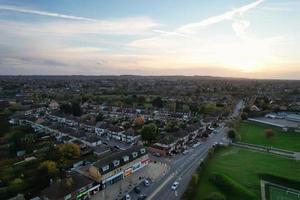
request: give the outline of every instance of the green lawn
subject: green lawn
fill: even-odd
[[[238,199],[225,192],[220,191],[214,184],[210,182],[209,178],[212,173],[216,173],[223,174],[227,176],[240,185],[248,190],[260,200],[260,180],[257,174],[263,174],[267,173],[276,176],[278,176],[293,180],[300,181],[300,161],[297,161],[274,155],[270,154],[263,153],[242,149],[235,147],[229,147],[217,151],[213,157],[200,173],[200,182],[198,190],[196,195],[195,200],[202,200],[208,195],[212,192],[218,192],[222,193],[227,196],[227,199],[233,200]]]
[[[292,132],[282,132],[281,129],[270,125],[266,125],[258,123],[246,121],[244,121],[240,123],[238,130],[241,136],[242,142],[250,143],[255,144],[266,146],[270,146],[287,150],[295,151],[300,152],[300,133]],[[265,129],[269,129],[267,128],[272,128],[274,131],[275,135],[271,138],[267,138],[265,134]]]

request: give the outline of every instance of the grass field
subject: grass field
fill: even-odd
[[[282,177],[293,180],[300,181],[300,162],[274,155],[263,153],[256,152],[235,147],[230,147],[217,151],[213,157],[206,166],[201,172],[200,179],[200,183],[194,200],[203,200],[207,196],[213,192],[218,192],[222,193],[227,196],[227,199],[234,200],[241,200],[228,193],[229,192],[219,190],[209,179],[212,173],[216,173],[223,174],[227,176],[235,182],[239,184],[243,187],[247,189],[251,194],[257,197],[256,199],[260,199],[260,179],[258,174],[262,174],[266,173]]]
[[[242,141],[243,142],[261,145],[266,146],[270,146],[287,150],[295,151],[300,152],[300,133],[292,132],[283,132],[278,128],[270,125],[266,125],[254,122],[243,121],[239,126],[238,131],[240,133]],[[265,134],[265,129],[269,129],[267,128],[272,128],[274,131],[275,135],[271,138],[267,138]]]
[[[286,190],[273,186],[269,186],[267,187],[269,194],[268,200],[300,200],[300,194],[297,192],[290,192]]]

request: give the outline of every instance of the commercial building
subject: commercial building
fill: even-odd
[[[101,187],[104,188],[132,174],[147,165],[149,161],[149,157],[145,148],[141,146],[133,146],[135,147],[119,152],[115,153],[96,162],[91,166],[83,173],[94,180],[100,183]]]
[[[52,184],[47,188],[41,192],[41,197],[45,200],[83,200],[88,199],[89,196],[93,194],[94,190],[98,190],[99,186],[97,186],[93,180],[82,175],[77,173],[74,174],[70,175],[69,176],[69,177],[62,180],[58,182]]]

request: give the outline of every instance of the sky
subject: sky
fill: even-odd
[[[119,75],[123,74],[146,75],[203,75],[233,77],[283,79],[300,79],[300,0],[212,0],[208,1],[194,0],[50,0],[0,0],[0,75]]]

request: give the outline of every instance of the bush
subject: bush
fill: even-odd
[[[241,119],[243,120],[247,120],[248,118],[248,113],[244,112],[241,114]]]
[[[227,137],[233,140],[237,139],[236,138],[236,131],[234,129],[230,129],[227,134],[229,136]]]
[[[219,189],[229,196],[232,196],[236,198],[237,199],[250,200],[254,200],[255,198],[256,197],[245,188],[241,185],[233,180],[227,176],[223,174],[214,173],[210,175],[210,181],[214,183]]]
[[[206,200],[226,200],[226,198],[223,194],[216,192],[214,192],[212,193],[203,199]]]
[[[267,129],[265,130],[265,134],[268,139],[272,138],[275,134],[273,130],[274,129],[269,128],[271,129]]]

